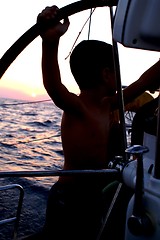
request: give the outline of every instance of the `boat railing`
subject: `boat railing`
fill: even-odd
[[[100,175],[100,176],[104,175],[109,176],[111,175],[116,177],[119,178],[119,170],[115,169],[104,169],[100,170],[69,170],[41,171],[3,171],[5,172],[0,171],[0,178],[11,177],[46,177],[50,176],[50,177],[58,176],[83,175],[81,176],[88,175]],[[9,184],[11,185],[0,186],[0,191],[5,190],[13,189],[14,188],[18,188],[20,192],[19,199],[16,216],[15,217],[7,218],[3,220],[0,221],[0,225],[9,223],[14,222],[15,222],[14,228],[13,239],[14,240],[18,239],[17,238],[17,232],[19,224],[20,217],[23,200],[24,192],[24,190],[22,186],[18,184]]]
[[[118,169],[102,169],[98,170],[62,170],[40,171],[0,171],[0,178],[11,177],[40,177],[57,176],[62,176],[79,175],[101,175],[105,174],[109,175],[109,174],[117,176],[120,173],[116,170]]]
[[[22,206],[24,194],[24,190],[22,186],[18,184],[9,184],[11,185],[0,186],[0,191],[7,191],[13,189],[18,189],[19,191],[19,196],[17,208],[15,216],[13,217],[3,218],[5,219],[0,220],[0,225],[7,224],[14,222],[13,236],[13,240],[16,240],[17,238],[17,234],[19,223],[20,217]]]

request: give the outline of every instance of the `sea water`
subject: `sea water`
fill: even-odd
[[[62,111],[55,106],[52,101],[44,101],[30,102],[1,98],[0,101],[0,171],[6,172],[11,171],[30,171],[61,170],[64,162],[60,133],[60,126]],[[0,186],[16,183],[21,185],[24,189],[24,197],[20,222],[19,227],[19,236],[31,234],[40,230],[44,223],[47,198],[49,189],[57,179],[57,177],[40,177],[22,178],[14,177],[10,178],[6,177],[4,178],[0,178]],[[10,217],[10,214],[14,213],[18,202],[19,192],[14,190],[12,191],[0,191],[0,220],[6,217]],[[12,227],[14,226],[4,226],[0,228],[0,240],[7,240],[11,239]]]
[[[9,99],[0,99],[0,171],[34,171],[57,170],[61,169],[63,164],[63,154],[61,142],[60,131],[60,123],[61,119],[62,111],[54,105],[52,101],[44,101],[31,102],[21,101]],[[46,187],[51,184],[51,179],[44,178],[36,178],[38,184],[42,186]]]

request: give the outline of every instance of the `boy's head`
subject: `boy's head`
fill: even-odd
[[[112,45],[106,43],[101,41],[95,40],[85,40],[81,42],[74,48],[74,49],[70,57],[70,65],[71,71],[77,83],[81,90],[85,90],[89,89],[94,88],[101,84],[101,76],[100,78],[103,68],[107,68],[112,71],[114,71],[114,65],[112,49]]]

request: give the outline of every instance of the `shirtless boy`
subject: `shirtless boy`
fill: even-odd
[[[71,55],[70,60],[70,65],[72,73],[81,91],[80,95],[78,96],[68,91],[66,87],[62,84],[57,57],[60,37],[66,32],[69,26],[69,21],[67,17],[63,23],[59,21],[56,25],[41,33],[42,41],[42,68],[44,85],[50,97],[57,106],[64,111],[61,126],[61,133],[64,156],[64,170],[81,169],[101,169],[106,168],[109,160],[108,152],[109,136],[111,127],[114,122],[114,112],[118,107],[118,101],[116,93],[116,89],[114,67],[112,52],[112,46],[103,42],[91,40],[82,42],[76,46]],[[53,234],[54,239],[85,239],[96,239],[97,231],[97,225],[100,224],[101,189],[107,184],[97,177],[93,178],[89,177],[64,177],[59,178],[58,182],[51,188],[47,210],[45,231],[48,236],[44,239],[51,239],[49,235]],[[158,62],[148,70],[134,83],[124,89],[124,104],[128,103],[148,89],[153,85],[160,83],[160,62]],[[38,22],[43,23],[50,19],[54,19],[58,11],[56,5],[45,9],[38,17]]]

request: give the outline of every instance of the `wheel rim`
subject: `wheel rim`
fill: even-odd
[[[37,23],[34,25],[21,36],[5,53],[0,60],[0,78],[2,77],[5,72],[11,64],[22,51],[39,35],[40,31],[39,25]],[[70,16],[74,14],[91,8],[96,7],[111,6],[110,1],[111,0],[80,0],[82,1],[75,2],[59,9],[59,13],[56,18],[55,21],[60,20],[68,16]],[[112,1],[112,6],[115,6],[117,2],[116,0]]]

